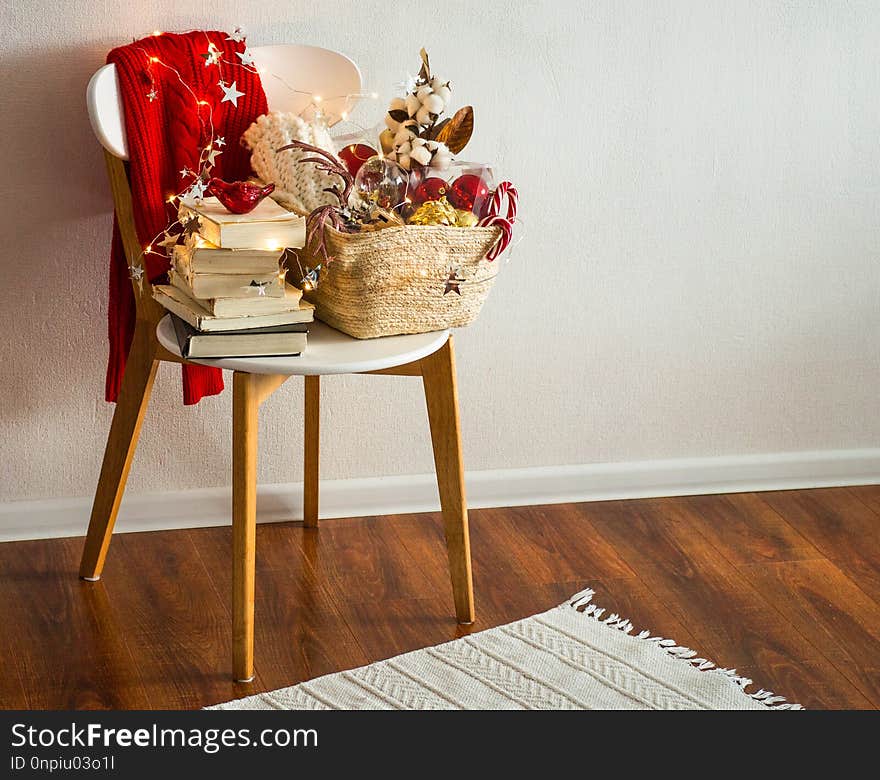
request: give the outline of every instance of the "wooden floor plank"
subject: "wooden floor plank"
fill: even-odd
[[[880,485],[866,485],[847,488],[847,492],[859,499],[861,501],[876,514],[880,517]]]
[[[767,564],[752,564],[741,566],[740,570],[782,614],[786,620],[815,646],[869,699],[874,707],[880,707],[880,606],[853,583],[831,562],[825,559]]]
[[[105,582],[85,583],[77,577],[81,544],[79,539],[55,539],[0,545],[0,567],[2,571],[3,627],[12,656],[4,659],[4,667],[13,665],[20,680],[26,681],[26,698],[29,708],[113,709],[142,708],[150,705],[137,666],[130,650],[125,623],[116,617],[109,608]]]
[[[864,696],[835,668],[830,660],[795,629],[701,534],[695,532],[675,501],[663,498],[642,501],[583,505],[582,509],[593,525],[613,544],[620,555],[639,573],[639,577],[657,599],[664,603],[693,634],[700,637],[700,651],[720,666],[738,668],[741,674],[760,680],[762,686],[803,704],[830,701],[836,706],[855,707],[870,705]]]
[[[221,601],[187,531],[122,534],[116,539],[104,573],[109,605],[117,620],[125,623],[130,647],[141,672],[141,678],[151,704],[154,708],[193,708],[246,695],[251,691],[247,685],[233,683],[231,677],[231,621],[225,599]]]
[[[324,521],[319,529],[305,529],[299,524],[260,525],[257,532],[256,679],[250,686],[231,683],[230,528],[120,535],[114,541],[102,582],[89,586],[76,578],[81,538],[0,544],[0,600],[5,604],[0,659],[7,671],[0,683],[0,707],[199,707],[294,683],[509,622],[552,608],[586,586],[595,589],[594,603],[630,619],[636,627],[673,640],[724,666],[736,667],[759,684],[809,707],[877,707],[880,622],[880,516],[876,511],[880,488],[837,489],[471,511],[477,624],[469,628],[456,625],[440,516],[434,514]]]
[[[698,530],[727,559],[735,563],[749,563],[767,561],[791,561],[825,558],[823,554],[761,499],[759,494],[743,493],[719,496],[696,496],[665,499],[660,502],[666,511],[675,513],[693,528]]]
[[[869,508],[849,489],[816,489],[818,490],[769,492],[761,494],[762,499],[800,533],[804,536],[845,574],[858,584],[867,594],[880,604],[880,522],[877,515]]]

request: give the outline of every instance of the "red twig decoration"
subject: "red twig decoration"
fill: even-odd
[[[338,199],[339,206],[327,205],[319,207],[309,214],[306,225],[307,231],[306,246],[310,247],[313,255],[320,254],[327,265],[334,259],[328,255],[325,240],[325,229],[328,224],[338,231],[345,232],[353,232],[351,228],[339,214],[339,210],[348,208],[349,198],[354,186],[354,180],[350,172],[335,158],[324,150],[301,141],[294,141],[276,150],[279,152],[287,150],[296,149],[316,155],[315,157],[303,157],[297,163],[314,163],[318,169],[330,175],[336,175],[341,179],[344,186],[335,185],[323,189]]]

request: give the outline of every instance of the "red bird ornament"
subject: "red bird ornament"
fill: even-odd
[[[261,201],[275,190],[275,184],[271,183],[264,186],[246,181],[227,182],[215,177],[210,180],[205,194],[215,196],[228,211],[237,214],[245,214],[251,212]]]

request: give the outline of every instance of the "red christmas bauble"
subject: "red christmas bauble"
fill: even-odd
[[[376,151],[366,144],[351,144],[344,147],[338,152],[338,156],[342,161],[352,176],[356,175],[363,164],[368,159],[377,155]]]
[[[445,195],[448,195],[449,186],[445,180],[437,177],[429,177],[422,182],[414,191],[412,198],[413,204],[420,205],[425,202],[438,200]]]
[[[447,198],[452,205],[458,209],[470,211],[477,213],[487,199],[490,192],[489,188],[479,175],[472,174],[463,174],[454,181],[449,189]]]

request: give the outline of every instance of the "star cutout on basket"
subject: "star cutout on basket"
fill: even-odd
[[[220,136],[221,137],[217,137],[213,142],[213,145],[219,147],[225,146],[226,142],[224,137]]]
[[[231,102],[236,108],[238,98],[244,96],[244,93],[237,90],[237,82],[233,81],[231,85],[226,85],[222,80],[218,82],[218,84],[224,94],[221,102]]]
[[[255,67],[255,63],[252,55],[249,49],[245,48],[243,52],[236,52],[236,56],[241,60],[241,65],[245,67]]]
[[[453,267],[454,268],[450,268],[450,272],[448,277],[445,281],[445,285],[443,294],[444,296],[450,292],[454,292],[461,296],[460,285],[466,281],[462,278],[458,277],[458,269]]]
[[[201,55],[205,60],[205,66],[215,65],[219,63],[221,52],[213,42],[209,42],[207,52]]]
[[[269,283],[265,281],[252,280],[247,287],[248,289],[255,288],[258,296],[266,296],[267,294],[266,289]]]
[[[157,91],[154,86],[146,96],[151,103],[158,99],[158,95]]]
[[[246,37],[246,32],[242,28],[237,26],[231,34],[227,36],[226,40],[236,42],[243,42]]]

